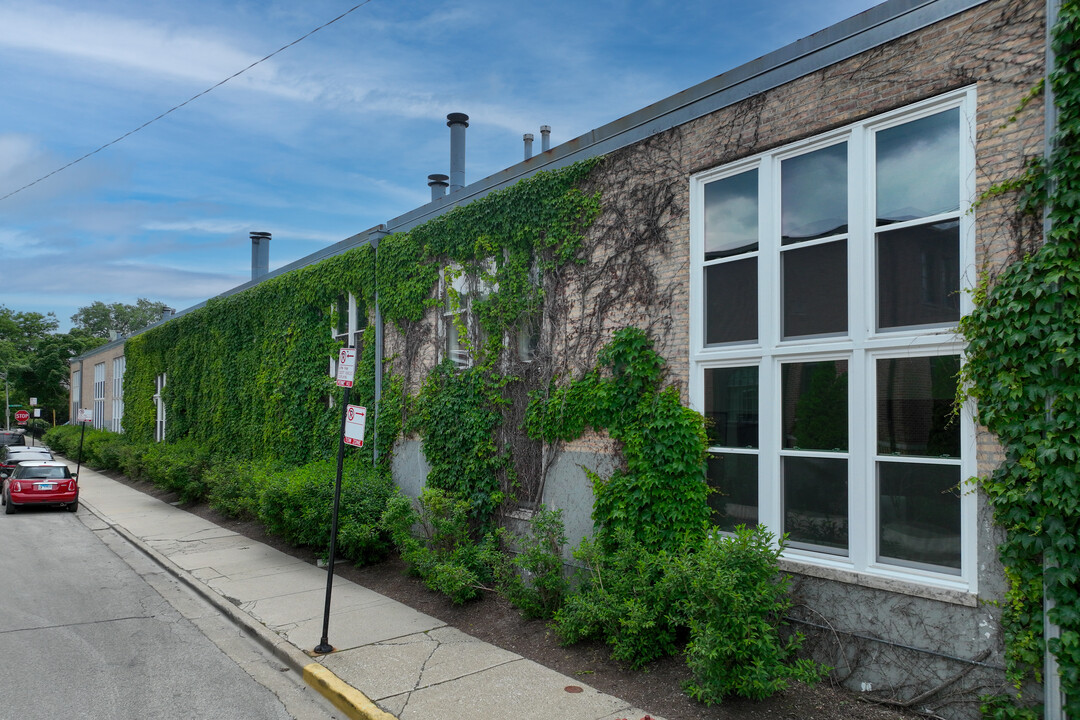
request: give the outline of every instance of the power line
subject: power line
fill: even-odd
[[[1,202],[29,188],[118,143],[181,108],[232,80],[289,48],[301,42],[317,32],[340,20],[373,0],[364,0],[336,17],[310,31],[304,35],[278,49],[212,86],[107,143],[15,190],[5,195],[0,197]]]

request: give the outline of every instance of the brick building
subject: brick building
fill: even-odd
[[[566,307],[558,323],[536,328],[519,349],[523,359],[534,342],[564,355],[566,369],[587,368],[594,356],[571,356],[576,336],[604,338],[626,324],[649,328],[685,403],[712,419],[708,471],[719,528],[759,523],[790,536],[783,568],[795,576],[796,622],[811,637],[810,650],[856,690],[883,689],[905,698],[939,685],[945,689],[927,701],[936,713],[964,714],[949,702],[999,688],[1004,661],[996,611],[984,602],[1002,598],[1005,580],[995,549],[1001,538],[983,498],[966,479],[991,471],[1000,458],[997,443],[973,423],[971,408],[949,415],[964,344],[955,329],[981,273],[995,273],[1040,239],[1005,194],[975,203],[991,186],[1020,174],[1029,160],[1044,153],[1044,118],[1039,97],[1017,112],[1045,72],[1045,4],[1038,0],[890,0],[866,12],[461,189],[272,274],[286,273],[392,232],[404,231],[534,173],[602,154],[608,159],[592,182],[604,194],[604,212],[592,228],[588,267],[605,267],[609,277],[572,274],[556,299]],[[544,477],[542,501],[563,509],[572,543],[591,531],[592,489],[581,467],[610,468],[612,442],[595,433],[565,446]],[[73,406],[101,405],[103,426],[119,421],[111,385],[123,363],[121,343],[73,361]],[[469,364],[448,314],[432,308],[425,319],[429,341],[417,351],[388,325],[383,355],[400,357],[418,379],[444,356]],[[394,452],[394,478],[409,494],[419,494],[428,468],[418,438],[403,438]],[[376,316],[344,298],[350,323],[332,331],[349,336]],[[633,273],[649,272],[648,293],[633,285]]]

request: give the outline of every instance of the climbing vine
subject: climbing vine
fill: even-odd
[[[1061,122],[1054,152],[1044,163],[1031,165],[1027,175],[1003,189],[1022,193],[1021,206],[1037,210],[1044,200],[1054,227],[1043,245],[1006,268],[995,280],[984,279],[975,293],[975,311],[961,321],[961,330],[969,342],[964,375],[968,394],[977,401],[978,419],[998,437],[1006,457],[993,474],[980,481],[1008,538],[999,548],[1009,582],[1003,616],[1009,673],[1018,689],[1030,670],[1039,678],[1043,652],[1043,588],[1054,604],[1048,619],[1060,628],[1060,636],[1047,643],[1058,662],[1067,715],[1080,718],[1080,481],[1080,334],[1080,84],[1075,83],[1080,62],[1080,1],[1064,1],[1052,37],[1060,68],[1049,77]],[[1004,718],[1011,710],[998,701],[986,709]]]
[[[681,404],[676,386],[662,387],[664,364],[647,335],[639,328],[625,328],[616,332],[611,342],[601,350],[597,368],[580,379],[552,389],[546,399],[539,393],[534,394],[527,421],[529,434],[548,441],[576,439],[588,428],[607,431],[620,444],[625,465],[606,479],[590,471],[595,497],[593,516],[600,543],[611,547],[618,533],[624,531],[630,539],[650,549],[674,551],[687,545],[698,545],[709,517],[705,471],[706,440],[704,416]]]

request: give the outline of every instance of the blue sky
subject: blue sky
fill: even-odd
[[[428,202],[427,174],[449,172],[448,112],[468,113],[466,185],[521,161],[523,133],[532,132],[540,149],[539,125],[551,125],[554,146],[869,8],[875,0],[586,0],[527,3],[510,0],[373,0],[341,20],[117,144],[0,202],[0,304],[17,311],[54,312],[65,330],[75,310],[94,301],[130,303],[144,296],[182,310],[250,279],[250,230],[270,231],[271,270]],[[121,136],[353,7],[361,0],[95,0],[91,2],[0,0],[0,197]]]

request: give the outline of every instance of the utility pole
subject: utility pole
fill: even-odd
[[[10,401],[7,375],[6,371],[3,376],[5,387],[5,430],[10,430]]]

